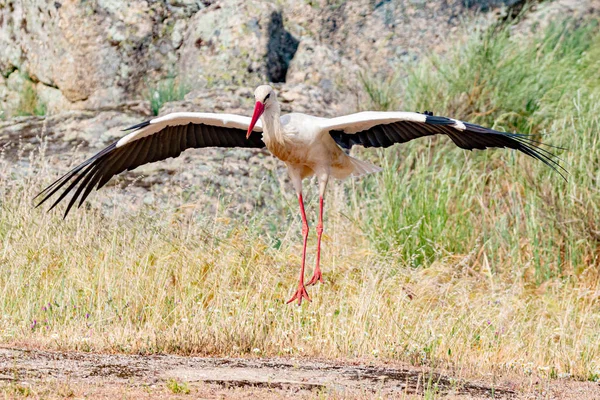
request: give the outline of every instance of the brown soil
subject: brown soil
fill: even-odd
[[[513,381],[495,378],[496,384],[489,382],[466,381],[423,369],[382,365],[361,365],[356,363],[293,359],[257,359],[182,357],[171,355],[116,355],[0,348],[0,388],[7,398],[23,396],[43,398],[110,398],[118,394],[121,398],[178,398],[187,394],[195,398],[261,398],[266,399],[296,397],[305,398],[370,398],[374,396],[388,398],[412,398],[435,393],[435,398],[518,399],[587,399],[600,398],[600,386],[595,383],[536,379]]]

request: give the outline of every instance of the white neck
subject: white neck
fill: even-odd
[[[283,143],[284,139],[283,131],[280,120],[280,108],[278,102],[274,101],[264,112],[261,117],[261,120],[263,128],[263,139],[267,144],[274,141],[276,142]]]

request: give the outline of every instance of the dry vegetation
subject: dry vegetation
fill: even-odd
[[[600,85],[596,72],[600,57],[600,36],[596,23],[578,26],[568,23],[553,25],[535,40],[511,39],[505,28],[461,46],[445,59],[433,58],[417,67],[401,87],[405,94],[401,108],[435,111],[501,129],[537,134],[546,142],[568,148],[568,153],[557,149],[570,173],[567,183],[540,162],[508,151],[464,152],[442,138],[426,139],[374,154],[373,160],[386,167],[383,173],[362,180],[332,184],[327,201],[323,264],[326,284],[309,290],[314,302],[297,307],[284,305],[295,285],[300,257],[300,229],[293,192],[268,175],[262,190],[273,191],[272,203],[245,214],[231,211],[227,199],[220,198],[217,210],[194,200],[196,187],[171,192],[151,204],[135,204],[134,197],[110,188],[92,198],[90,206],[62,220],[60,213],[31,208],[30,199],[59,173],[51,169],[42,148],[23,163],[0,162],[0,212],[0,340],[5,343],[33,343],[51,348],[142,353],[172,352],[182,354],[285,356],[393,360],[454,370],[459,375],[518,373],[596,381],[600,375],[600,278],[598,261],[600,241],[599,145]],[[313,217],[316,192],[308,196]]]

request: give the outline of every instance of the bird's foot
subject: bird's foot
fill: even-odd
[[[307,284],[308,286],[313,285],[319,282],[323,283],[323,280],[321,271],[319,267],[316,267],[312,277]]]
[[[301,305],[302,300],[305,299],[310,302],[311,302],[311,300],[309,296],[303,283],[299,284],[298,289],[291,299],[286,302],[287,305],[297,299],[298,301],[298,305]]]

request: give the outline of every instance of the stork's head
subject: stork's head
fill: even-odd
[[[274,105],[276,104],[276,96],[275,92],[271,86],[267,85],[261,85],[256,88],[255,93],[255,106],[253,114],[249,128],[247,132],[247,138],[249,138],[254,127],[256,123],[263,113]]]

